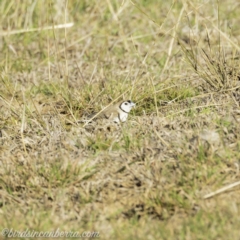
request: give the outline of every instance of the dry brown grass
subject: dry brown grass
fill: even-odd
[[[219,4],[215,2],[182,1],[173,3],[165,1],[93,1],[70,1],[66,4],[62,1],[33,1],[5,1],[0,6],[2,28],[0,66],[1,75],[0,96],[1,125],[0,154],[0,226],[18,231],[29,229],[37,231],[50,231],[58,228],[64,231],[98,231],[101,239],[239,239],[239,215],[240,209],[239,184],[209,198],[204,199],[210,193],[239,181],[240,116],[239,101],[239,33],[238,3],[232,0]],[[126,124],[119,126],[102,123],[84,125],[77,121],[87,113],[99,110],[118,98],[131,99],[138,104]],[[71,28],[46,30],[50,26],[74,22]]]

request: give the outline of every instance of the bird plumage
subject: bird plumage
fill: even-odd
[[[131,100],[126,100],[128,101],[122,101],[108,107],[98,114],[93,114],[88,118],[99,119],[107,119],[112,121],[116,123],[125,122],[127,119],[128,115],[131,110],[135,105]],[[95,116],[97,117],[94,117]]]

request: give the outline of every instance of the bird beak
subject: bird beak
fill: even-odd
[[[137,105],[135,103],[131,102],[131,107],[135,107]]]

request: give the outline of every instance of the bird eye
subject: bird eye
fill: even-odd
[[[128,103],[126,102],[123,104],[128,105]]]

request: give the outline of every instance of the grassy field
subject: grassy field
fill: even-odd
[[[0,5],[0,19],[2,28],[0,32],[0,112],[0,222],[2,238],[10,231],[48,231],[97,232],[100,239],[142,239],[146,240],[161,239],[240,239],[240,123],[240,72],[239,68],[240,48],[240,32],[239,3],[233,0],[219,1],[204,0],[200,1],[122,0],[29,1],[1,0]],[[106,121],[83,124],[78,121],[86,115],[99,111],[108,104],[123,99],[136,102],[136,107],[131,113],[127,122],[118,127]]]

